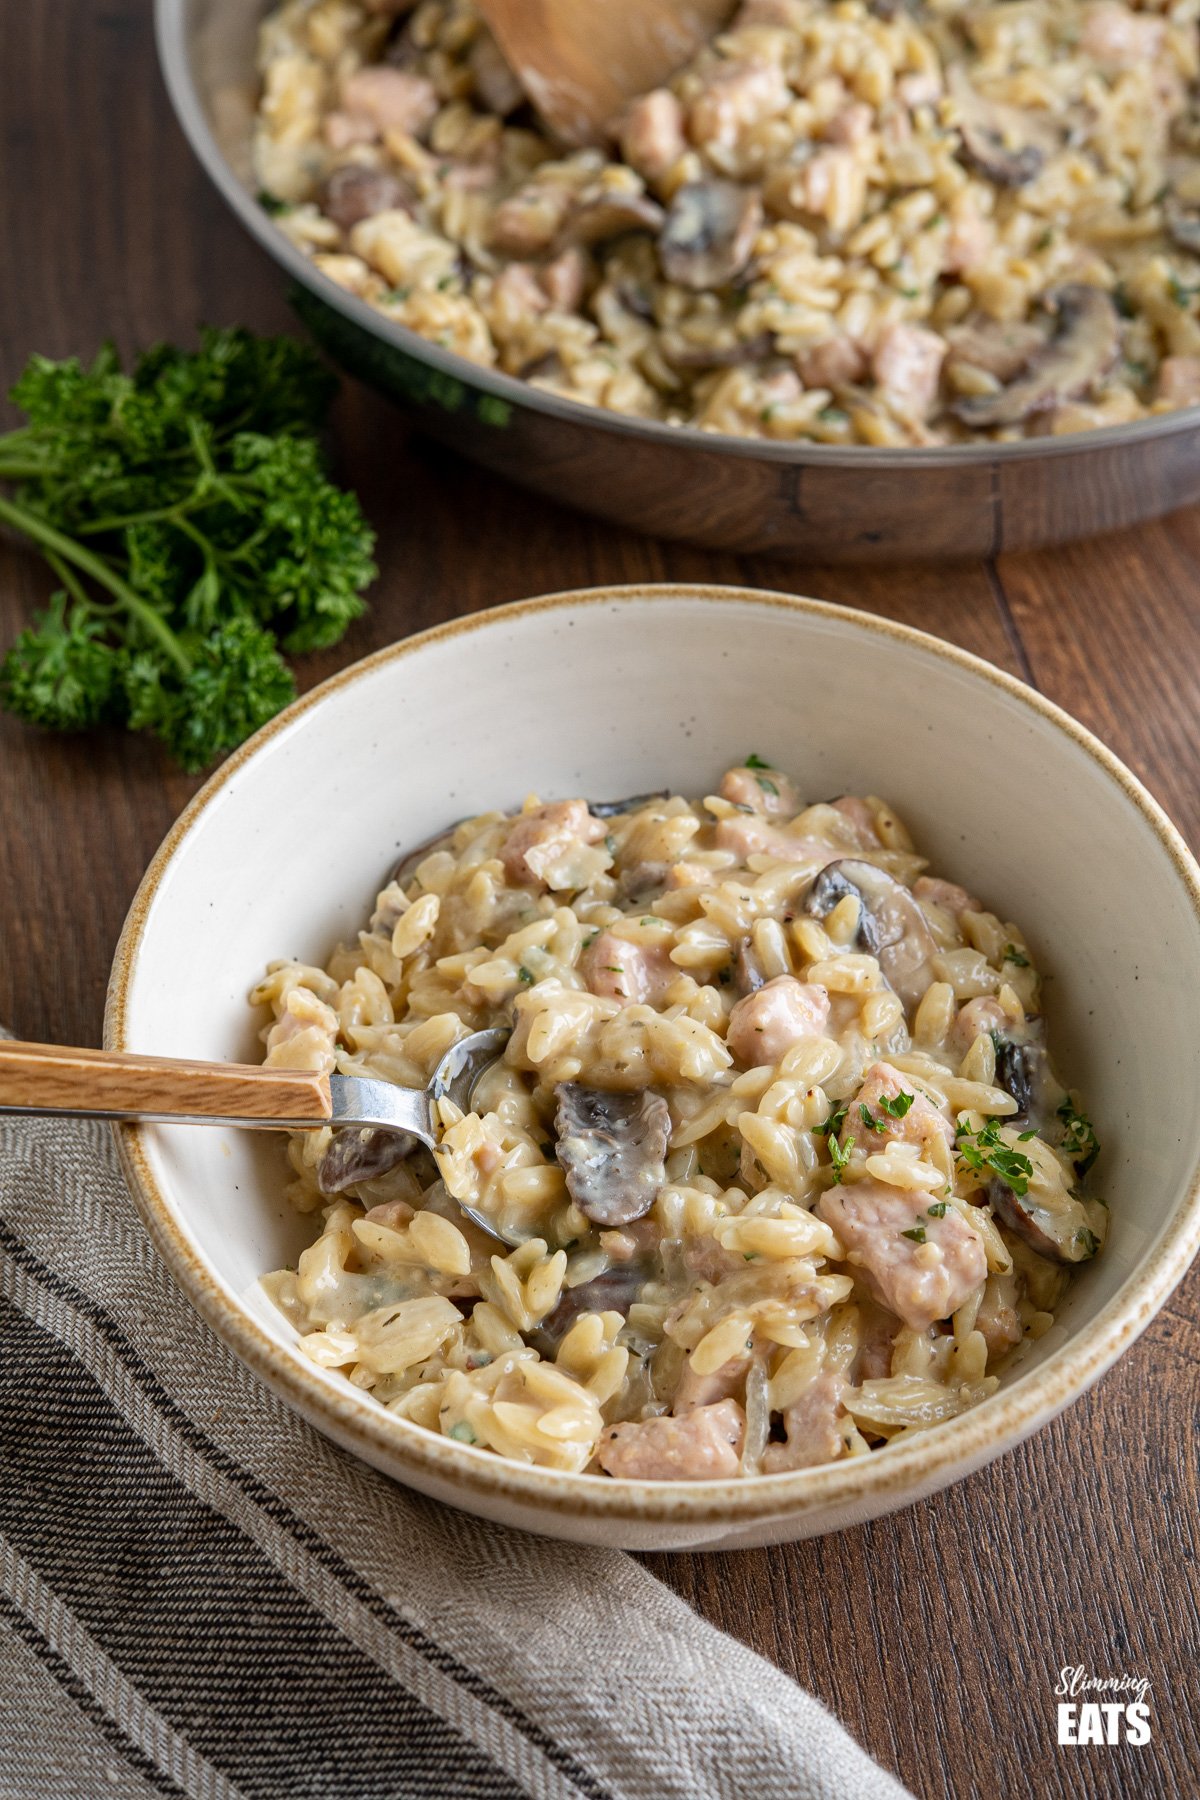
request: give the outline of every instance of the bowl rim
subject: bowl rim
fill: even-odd
[[[503,401],[575,425],[701,451],[784,465],[898,470],[985,465],[1105,452],[1150,440],[1164,439],[1200,428],[1200,403],[1131,421],[1058,436],[1014,441],[889,448],[772,442],[634,417],[551,393],[441,347],[387,317],[321,272],[277,227],[237,177],[212,132],[192,74],[184,19],[189,0],[155,0],[155,32],[161,71],[175,115],[196,156],[220,194],[254,238],[297,282],[360,329],[462,384]]]
[[[266,1332],[238,1296],[230,1297],[188,1240],[154,1174],[146,1142],[152,1126],[113,1126],[130,1191],[155,1244],[193,1305],[241,1359],[301,1413],[378,1465],[445,1482],[482,1502],[506,1498],[557,1515],[642,1524],[716,1525],[866,1506],[874,1513],[968,1473],[1022,1440],[1082,1394],[1144,1330],[1200,1251],[1200,1148],[1185,1190],[1145,1265],[1134,1270],[1101,1312],[1042,1363],[967,1412],[881,1454],[746,1480],[657,1483],[598,1477],[524,1465],[435,1434],[387,1412],[346,1382],[343,1386]],[[131,982],[151,909],[172,861],[209,807],[263,749],[331,696],[385,667],[452,639],[537,614],[596,606],[656,604],[662,601],[758,605],[892,639],[994,687],[1067,737],[1122,789],[1166,850],[1200,931],[1200,868],[1167,814],[1113,752],[1062,708],[986,660],[907,625],[832,603],[765,590],[703,583],[653,583],[561,591],[454,618],[386,646],[329,677],[272,719],[219,767],[181,813],[152,860],[133,900],[114,955],[105,1011],[104,1044],[108,1049],[148,1048],[129,1044],[128,1014]]]

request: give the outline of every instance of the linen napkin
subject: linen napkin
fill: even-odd
[[[706,1623],[627,1554],[561,1544],[488,1525],[407,1492],[338,1449],[277,1401],[214,1337],[174,1286],[131,1205],[108,1128],[100,1124],[0,1118],[0,1800],[146,1800],[157,1794],[200,1800],[561,1800],[904,1800],[907,1791],[873,1762],[814,1698],[743,1646]]]

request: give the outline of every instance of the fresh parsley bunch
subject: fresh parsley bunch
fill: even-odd
[[[337,382],[305,346],[236,329],[206,331],[195,353],[162,346],[143,354],[127,374],[110,346],[89,367],[33,356],[11,395],[29,423],[0,437],[0,480],[14,484],[10,498],[0,495],[0,520],[36,541],[60,584],[46,612],[18,637],[0,667],[0,701],[24,720],[62,731],[115,722],[157,734],[185,769],[198,770],[239,743],[295,696],[294,679],[282,655],[331,646],[364,609],[362,591],[374,577],[373,535],[354,496],[328,481],[317,436]]]

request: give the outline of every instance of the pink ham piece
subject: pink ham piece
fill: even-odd
[[[983,1284],[988,1271],[983,1241],[955,1209],[949,1209],[938,1218],[929,1212],[934,1196],[921,1190],[901,1190],[870,1179],[826,1191],[818,1204],[818,1215],[832,1228],[862,1270],[882,1304],[913,1330],[921,1331],[953,1314]]]
[[[589,991],[598,996],[615,998],[627,1004],[640,1003],[659,1004],[682,971],[671,962],[668,948],[631,943],[606,930],[580,955],[578,969]]]
[[[605,1429],[596,1456],[601,1468],[613,1477],[636,1480],[695,1480],[732,1478],[738,1474],[746,1420],[742,1409],[735,1401],[726,1399],[714,1405],[698,1407],[681,1418],[661,1417],[639,1422],[621,1422]]]
[[[501,850],[501,858],[507,877],[518,884],[553,885],[546,880],[559,860],[573,845],[592,845],[605,837],[605,824],[590,815],[585,800],[577,799],[545,804],[515,819]]]
[[[841,1134],[844,1147],[852,1136],[858,1145],[872,1151],[884,1150],[890,1142],[906,1143],[922,1148],[932,1136],[940,1135],[949,1147],[953,1142],[953,1129],[949,1119],[895,1069],[887,1063],[877,1062],[867,1070],[862,1087],[850,1108]],[[902,1117],[892,1117],[881,1104],[883,1099],[895,1103],[903,1093],[911,1096],[911,1103]],[[861,1111],[863,1107],[879,1125],[879,1129],[868,1127]]]
[[[791,819],[800,809],[800,799],[791,781],[778,770],[740,765],[726,772],[720,785],[720,795],[736,805],[770,817]]]
[[[812,983],[803,983],[790,976],[778,976],[737,1002],[731,1010],[726,1037],[727,1046],[737,1059],[748,1068],[777,1064],[797,1042],[804,1038],[822,1036],[829,1017],[829,996],[824,988]]]

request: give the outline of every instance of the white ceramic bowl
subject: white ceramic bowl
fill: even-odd
[[[430,630],[350,668],[288,709],[224,764],[171,831],[138,892],[116,955],[105,1030],[110,1047],[180,1056],[254,1060],[259,1053],[245,993],[270,958],[288,954],[317,962],[360,924],[395,855],[467,812],[517,804],[526,792],[604,797],[662,786],[703,794],[728,764],[755,750],[793,771],[806,795],[883,791],[937,865],[1023,925],[1052,981],[1052,1024],[1062,1064],[1085,1092],[1106,1150],[1097,1174],[1113,1210],[1106,1251],[1077,1278],[1054,1326],[982,1406],[917,1438],[863,1459],[741,1483],[644,1484],[525,1468],[398,1420],[294,1349],[292,1330],[255,1289],[261,1273],[293,1261],[313,1229],[286,1205],[281,1141],[212,1128],[123,1128],[124,1165],[145,1221],[187,1295],[240,1356],[322,1431],[406,1484],[490,1518],[581,1541],[677,1548],[745,1546],[835,1530],[928,1495],[1011,1447],[1080,1394],[1136,1338],[1182,1275],[1200,1242],[1195,997],[1200,991],[1200,872],[1165,816],[1120,762],[1070,718],[992,666],[913,630],[817,602],[733,589],[672,587],[591,591],[514,604]]]

